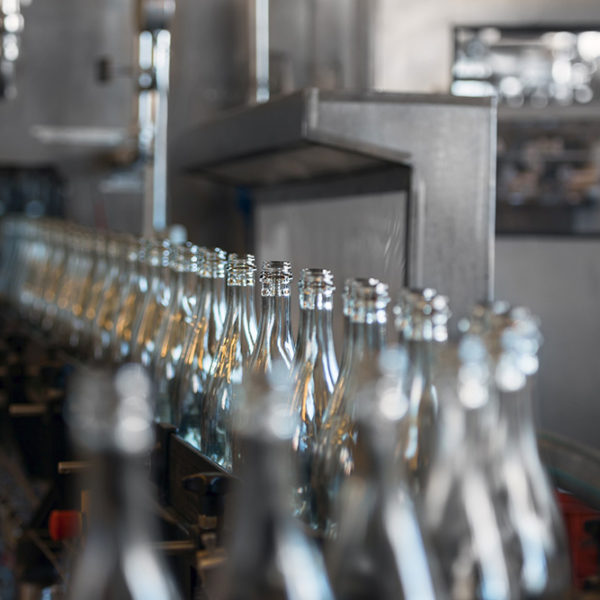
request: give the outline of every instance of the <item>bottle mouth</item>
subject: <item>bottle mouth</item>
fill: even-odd
[[[284,296],[289,296],[291,291],[290,286],[292,279],[292,270],[290,261],[264,261],[260,277],[261,287],[261,294],[263,297]]]
[[[333,306],[333,294],[335,290],[334,279],[333,273],[329,269],[315,268],[304,268],[301,273],[301,278],[298,284],[299,290],[299,300],[300,308],[310,310],[319,309],[332,310]]]
[[[500,388],[510,391],[511,385],[517,389],[524,384],[524,378],[537,373],[539,362],[537,356],[543,340],[540,330],[539,320],[528,308],[519,306],[513,307],[503,300],[490,303],[479,303],[475,306],[469,319],[462,320],[458,327],[466,334],[479,337],[483,342],[495,366],[496,381]],[[519,374],[523,380],[522,384],[517,382]]]
[[[250,254],[242,255],[230,254],[227,261],[227,286],[253,286],[254,284],[256,268],[254,255]]]
[[[227,252],[217,247],[205,248],[204,261],[200,272],[203,277],[212,278],[225,278],[228,257],[227,256]]]
[[[186,242],[185,244],[175,247],[172,259],[172,268],[177,272],[198,272],[205,259],[205,248]]]
[[[352,322],[363,323],[385,323],[387,320],[387,307],[390,301],[389,290],[389,286],[372,277],[367,279],[355,279],[347,283],[349,292],[347,309],[349,318]]]
[[[393,311],[396,330],[404,340],[427,340],[445,342],[448,338],[447,324],[451,314],[447,297],[438,293],[434,288],[424,288],[420,289],[405,289],[401,292],[399,301],[394,307]]]

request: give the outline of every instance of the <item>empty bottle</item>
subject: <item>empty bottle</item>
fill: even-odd
[[[159,422],[175,423],[175,416],[173,409],[178,365],[184,354],[186,332],[196,318],[198,303],[202,294],[199,284],[203,280],[198,276],[204,257],[204,249],[190,244],[178,248],[172,268],[175,275],[175,286],[170,305],[164,316],[155,341],[156,350],[152,368],[153,377],[156,388],[156,406],[155,417]]]
[[[332,321],[333,295],[335,289],[332,272],[326,269],[302,269],[299,285],[300,320],[296,349],[292,371],[293,379],[292,413],[297,421],[292,440],[292,446],[296,456],[298,476],[294,497],[296,514],[311,526],[316,527],[316,508],[311,486],[311,474],[315,447],[318,441],[324,415],[330,401],[338,376],[338,368],[333,340]]]
[[[435,441],[438,409],[438,396],[434,379],[435,361],[440,348],[448,339],[447,323],[450,315],[447,298],[437,293],[435,289],[428,288],[421,290],[406,290],[402,293],[400,301],[394,308],[395,323],[401,344],[407,349],[409,369],[405,377],[405,394],[409,402],[409,408],[405,417],[400,424],[401,429],[399,453],[399,459],[405,464],[405,470],[413,492],[418,495],[424,487]]]
[[[342,481],[354,471],[354,448],[357,441],[356,437],[355,420],[358,408],[357,390],[378,376],[377,361],[386,341],[387,309],[389,302],[388,286],[375,279],[352,282],[349,302],[350,320],[349,338],[350,350],[346,352],[346,362],[342,365],[332,397],[325,413],[313,464],[312,485],[316,506],[316,530],[331,537],[335,535],[335,521],[334,508]]]
[[[491,366],[489,356],[479,336],[467,335],[461,339],[458,349],[449,348],[443,352],[439,365],[438,392],[441,399],[438,441],[430,467],[424,495],[424,523],[439,561],[443,581],[452,600],[508,600],[520,598],[518,580],[513,575],[503,538],[498,504],[501,500],[495,495],[493,481],[493,459],[489,451],[490,441],[497,423],[497,403],[490,391]]]
[[[173,410],[175,421],[179,428],[179,435],[195,447],[201,448],[201,419],[210,368],[216,354],[223,327],[226,309],[225,296],[225,273],[227,262],[227,254],[219,248],[205,250],[205,259],[201,264],[199,273],[201,289],[198,290],[198,304],[195,317],[186,325],[184,353],[175,380],[174,400],[176,404]]]
[[[404,473],[403,464],[398,465],[395,456],[399,421],[404,417],[408,409],[408,402],[401,385],[407,358],[401,348],[384,350],[380,357],[381,377],[375,381],[367,381],[357,392],[356,436],[357,440],[354,450],[355,467],[353,473],[342,484],[337,510],[339,514],[339,532],[336,541],[328,544],[327,561],[333,589],[338,600],[397,600],[433,600],[445,597],[434,557],[423,534]]]
[[[111,353],[113,361],[120,362],[131,360],[134,329],[137,317],[141,314],[149,288],[149,254],[154,242],[143,238],[138,241],[137,250],[130,252],[127,258],[127,282],[121,293],[118,314],[112,336],[111,343]]]
[[[563,598],[568,595],[570,584],[569,556],[564,526],[552,489],[540,460],[536,439],[531,400],[532,380],[538,368],[537,352],[541,343],[541,336],[537,320],[527,309],[520,307],[512,308],[504,302],[476,306],[471,317],[469,332],[481,336],[491,356],[493,373],[492,390],[499,396],[499,413],[490,451],[496,459],[493,464],[493,486],[502,525],[502,538],[511,562],[511,572],[520,585],[519,593],[525,598]]]
[[[290,369],[293,360],[294,350],[294,344],[291,330],[290,313],[290,287],[292,279],[291,264],[287,261],[264,261],[260,278],[261,286],[261,313],[258,328],[258,334],[255,347],[249,362],[251,369],[265,371],[269,369],[274,360],[281,359]]]
[[[138,317],[134,326],[132,353],[132,358],[146,367],[150,366],[156,352],[156,336],[164,316],[168,310],[175,286],[175,276],[172,268],[175,260],[175,250],[167,239],[154,243],[149,252],[149,263],[150,269],[149,286],[144,305]]]
[[[256,341],[257,329],[254,302],[255,260],[253,255],[238,256],[230,254],[227,267],[227,310],[221,338],[210,371],[206,395],[202,407],[200,448],[204,454],[228,470],[232,470],[234,453],[233,446],[232,415],[238,400],[241,383]]]
[[[85,543],[68,586],[67,597],[73,600],[103,600],[109,598],[116,600],[172,600],[180,597],[161,556],[153,548],[155,525],[152,515],[151,495],[147,472],[144,465],[154,441],[149,379],[139,365],[126,365],[117,372],[114,379],[105,373],[91,372],[80,372],[69,401],[68,417],[72,435],[77,444],[90,456],[90,502]]]
[[[320,552],[303,531],[299,522],[293,517],[291,509],[291,494],[293,477],[290,444],[294,424],[289,415],[290,384],[288,366],[280,360],[272,364],[269,372],[252,372],[246,379],[234,419],[234,426],[244,457],[238,494],[236,518],[232,528],[233,537],[229,550],[229,561],[225,579],[217,597],[227,600],[333,600]]]

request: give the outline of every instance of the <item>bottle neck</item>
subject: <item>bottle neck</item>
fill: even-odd
[[[230,329],[237,328],[244,348],[248,351],[253,348],[256,337],[256,320],[254,304],[254,287],[249,285],[228,285],[226,288],[226,300],[227,310],[224,328]]]
[[[98,457],[94,463],[94,480],[91,485],[90,528],[90,538],[95,532],[104,536],[107,530],[120,537],[126,544],[146,543],[150,541],[153,528],[150,504],[151,493],[148,484],[147,474],[144,469],[141,457],[132,457],[118,453],[107,453]]]
[[[346,363],[348,371],[352,371],[356,365],[365,361],[375,359],[385,346],[386,336],[386,323],[385,319],[370,321],[350,321],[349,327],[350,337],[350,347]]]
[[[299,327],[294,360],[294,370],[307,363],[315,363],[318,359],[331,366],[333,384],[337,378],[338,370],[333,339],[332,318],[332,309],[307,309],[300,309]]]
[[[512,392],[504,392],[500,394],[499,399],[500,429],[503,433],[505,442],[513,449],[518,451],[524,447],[531,449],[533,448],[537,455],[537,445],[534,419],[533,414],[532,395],[531,391],[532,385],[529,378],[522,389]]]
[[[294,351],[294,347],[291,329],[290,312],[290,296],[286,295],[262,296],[262,309],[256,346],[251,361],[252,367],[267,370],[274,359],[282,359],[288,367],[291,367]]]

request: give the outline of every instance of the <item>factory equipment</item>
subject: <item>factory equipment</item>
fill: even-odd
[[[322,265],[331,269],[340,280],[362,273],[388,282],[394,295],[403,287],[433,286],[452,296],[455,315],[464,316],[475,302],[493,296],[493,246],[495,143],[495,110],[492,100],[377,93],[358,94],[307,89],[259,106],[236,110],[193,127],[174,144],[171,159],[180,171],[228,184],[253,208],[247,224],[248,244],[260,259],[291,258],[298,265]],[[334,325],[339,340],[341,332],[341,318],[338,310]]]

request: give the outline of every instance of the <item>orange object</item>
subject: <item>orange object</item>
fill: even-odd
[[[82,533],[82,516],[80,512],[75,510],[55,510],[50,513],[49,522],[49,531],[51,539],[55,541],[70,539],[77,537]]]
[[[568,535],[573,574],[574,585],[579,589],[584,589],[586,580],[598,577],[599,569],[599,562],[598,543],[586,528],[586,524],[600,521],[600,512],[589,507],[570,493],[559,491],[557,493],[560,507],[564,518]]]

